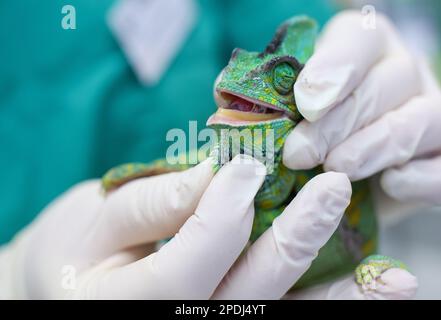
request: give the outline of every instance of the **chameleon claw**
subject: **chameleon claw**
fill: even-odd
[[[408,271],[408,269],[404,263],[400,261],[387,256],[381,255],[373,255],[364,259],[356,268],[355,273],[356,282],[361,285],[363,289],[368,290],[376,290],[377,283],[380,282],[381,284],[381,275],[386,271],[393,268],[397,268],[402,269]]]

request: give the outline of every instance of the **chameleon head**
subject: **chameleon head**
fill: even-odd
[[[251,52],[241,49],[235,49],[232,54],[229,63],[222,71],[215,82],[214,95],[218,110],[209,120],[207,124],[222,123],[233,126],[240,122],[261,122],[285,117],[295,121],[301,119],[296,107],[293,86],[303,65],[312,54],[317,30],[317,24],[309,18],[302,16],[289,19],[280,26],[275,35],[263,52]]]
[[[275,129],[275,139],[283,141],[276,142],[276,153],[280,151],[287,134],[301,118],[296,106],[293,87],[303,65],[312,54],[317,32],[317,26],[314,20],[304,16],[298,16],[288,20],[279,27],[275,35],[263,52],[251,52],[241,49],[235,49],[232,54],[229,63],[222,71],[215,82],[214,95],[218,110],[208,120],[207,125],[217,130],[222,129]],[[257,143],[261,144],[262,140],[257,139]]]

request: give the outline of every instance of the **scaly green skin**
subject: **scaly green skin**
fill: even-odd
[[[313,53],[317,27],[313,20],[303,16],[290,19],[279,28],[273,40],[262,53],[250,52],[240,49],[234,50],[231,59],[223,71],[215,89],[219,92],[223,92],[254,99],[273,106],[283,111],[287,117],[255,123],[235,125],[227,122],[209,125],[221,136],[221,129],[237,129],[240,133],[247,129],[253,132],[258,128],[264,131],[262,139],[253,140],[251,145],[241,142],[224,147],[221,138],[212,155],[219,160],[213,169],[217,171],[223,164],[221,155],[226,152],[229,161],[234,155],[232,150],[238,150],[242,153],[252,154],[257,150],[267,153],[265,132],[269,129],[274,130],[274,158],[272,172],[266,176],[265,181],[255,199],[255,218],[250,241],[254,241],[271,225],[274,218],[281,214],[285,207],[309,179],[322,172],[321,167],[311,170],[291,171],[282,164],[282,148],[287,136],[302,118],[296,107],[293,90],[293,85],[302,66]],[[296,284],[294,288],[309,286],[330,280],[352,271],[363,258],[375,252],[377,244],[377,226],[367,181],[353,183],[353,194],[351,202],[336,232],[321,250],[309,269]],[[164,172],[188,169],[189,165],[170,164],[164,159],[148,165],[123,165],[113,169],[103,177],[103,187],[107,192],[130,180],[143,176],[148,176]],[[360,278],[361,271],[357,271],[357,277]]]

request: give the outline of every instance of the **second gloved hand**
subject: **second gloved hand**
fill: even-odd
[[[337,15],[329,22],[317,44],[316,51],[300,74],[294,88],[298,109],[305,119],[299,123],[287,139],[284,149],[284,164],[293,169],[309,169],[323,163],[325,169],[346,173],[352,181],[369,177],[379,172],[383,172],[381,179],[382,188],[390,196],[398,200],[421,201],[441,205],[440,195],[441,189],[441,92],[433,75],[422,59],[415,58],[402,42],[393,25],[382,14],[376,14],[376,28],[365,27],[365,17],[357,11],[348,11]]]

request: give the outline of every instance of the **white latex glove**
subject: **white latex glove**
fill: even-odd
[[[316,299],[326,300],[387,300],[411,299],[415,297],[416,291],[418,286],[417,279],[408,272],[402,269],[393,268],[386,271],[382,274],[376,282],[376,289],[374,290],[363,288],[355,283],[352,274],[334,282],[328,283],[286,295],[284,299],[307,300],[318,300]]]
[[[422,201],[441,205],[441,98],[440,89],[429,69],[421,59],[415,59],[402,43],[396,31],[387,18],[380,14],[376,15],[376,30],[363,28],[363,16],[358,11],[347,11],[337,15],[329,22],[317,44],[316,50],[300,74],[294,88],[298,109],[305,119],[297,125],[286,141],[283,155],[285,165],[293,169],[308,169],[324,163],[324,169],[346,173],[351,180],[359,180],[383,171],[380,181],[383,189],[390,196],[398,200]]]
[[[334,232],[349,201],[351,192],[350,184],[345,174],[329,173],[318,176],[310,182],[264,235],[237,261],[250,236],[254,212],[253,199],[263,180],[264,166],[254,159],[238,157],[226,165],[212,178],[211,163],[207,161],[190,170],[136,180],[127,184],[105,197],[101,194],[99,181],[86,182],[75,187],[56,200],[26,229],[9,245],[3,248],[0,254],[0,298],[100,298],[120,299],[133,298],[239,298],[280,298],[309,266],[318,251]],[[177,234],[157,252],[153,245],[157,240],[172,236],[179,230]]]

